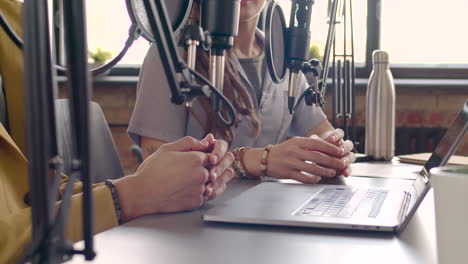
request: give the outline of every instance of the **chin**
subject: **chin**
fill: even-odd
[[[265,4],[265,0],[242,0],[241,3],[240,14],[239,21],[241,22],[250,20],[255,18],[259,15]]]

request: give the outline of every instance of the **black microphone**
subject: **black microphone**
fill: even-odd
[[[311,35],[309,31],[312,11],[312,6],[315,0],[291,0],[292,2],[289,27],[287,31],[287,41],[286,46],[287,66],[290,71],[288,94],[288,108],[291,114],[293,113],[298,82],[299,72],[303,70],[305,62],[307,62],[309,58],[309,52]]]
[[[238,33],[238,29],[241,0],[202,0],[202,5],[201,20],[202,28],[210,33],[211,37],[210,63],[209,76],[211,83],[222,92],[223,87],[225,56],[225,50],[232,48],[234,42],[234,38]]]

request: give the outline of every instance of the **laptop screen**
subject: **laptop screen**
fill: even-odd
[[[424,167],[415,180],[411,188],[410,192],[413,196],[412,203],[408,212],[408,215],[412,215],[421,202],[427,192],[430,188],[429,179],[430,175],[429,172],[432,168],[446,165],[448,160],[455,151],[466,132],[468,128],[468,100],[466,100],[462,108],[455,119],[449,127],[429,159],[424,166]]]
[[[456,118],[451,125],[447,130],[440,142],[427,162],[424,167],[427,173],[434,167],[443,166],[447,163],[449,158],[454,152],[459,143],[462,139],[467,130],[468,124],[468,99],[459,113]]]

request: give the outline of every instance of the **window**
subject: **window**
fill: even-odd
[[[112,52],[114,56],[118,54],[123,47],[128,36],[128,32],[131,22],[127,10],[125,0],[86,0],[87,19],[88,47],[89,51],[94,51],[98,48]],[[128,51],[126,55],[120,62],[120,64],[141,64],[148,49],[150,43],[141,37],[135,41]]]
[[[129,28],[131,23],[127,11],[125,1],[105,0],[87,0],[88,47],[91,52],[99,48],[111,51],[116,55],[122,48],[127,38]],[[354,36],[356,62],[365,62],[366,25],[366,0],[353,0]],[[315,1],[312,11],[311,36],[312,37],[311,44],[318,46],[321,53],[323,54],[328,30],[327,17],[327,9],[328,1]],[[119,64],[141,64],[148,49],[148,42],[140,37],[132,46]],[[291,0],[277,0],[283,9],[288,24],[289,22]],[[343,37],[342,25],[337,25],[337,44],[343,43]],[[337,45],[337,53],[342,52],[342,45]],[[108,7],[112,5],[112,12],[108,12]],[[348,51],[350,50],[350,46],[348,46]]]
[[[461,0],[448,0],[444,1],[428,0],[393,0],[389,1],[382,1],[381,28],[381,47],[389,53],[391,63],[416,63],[420,64],[424,63],[437,64],[468,64],[468,34],[466,34],[466,19],[465,14],[468,9],[468,2]]]
[[[403,64],[405,77],[411,78],[415,74],[422,78],[433,75],[428,75],[426,69],[430,68],[434,70],[456,67],[455,77],[464,79],[463,71],[468,63],[468,34],[464,34],[464,11],[468,9],[468,2],[461,0],[449,0],[442,2],[434,0],[351,0],[345,0],[348,5],[352,2],[353,11],[355,56],[358,77],[367,77],[371,64],[370,58],[373,50],[379,47],[390,53],[390,63]],[[115,56],[121,49],[127,38],[130,21],[126,7],[125,0],[87,0],[88,47],[92,51],[98,48],[113,51]],[[324,51],[328,28],[327,19],[328,0],[316,0],[312,8],[311,44],[319,47],[320,53]],[[141,64],[148,49],[148,42],[140,37],[132,46],[119,65]],[[339,24],[337,28],[337,54],[343,54],[343,25]],[[288,24],[289,22],[291,0],[276,0],[283,9]],[[374,18],[373,14],[380,13],[380,18]],[[108,7],[112,5],[112,12]],[[349,44],[346,50],[350,51]],[[440,64],[447,64],[447,67]]]

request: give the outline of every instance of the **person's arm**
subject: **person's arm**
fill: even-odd
[[[25,247],[31,240],[32,229],[31,222],[31,207],[26,206],[23,208],[18,208],[12,213],[2,213],[0,216],[0,263],[16,263],[21,256],[25,253]],[[107,230],[117,225],[117,219],[115,214],[115,210],[112,198],[108,189],[106,186],[96,185],[93,190],[94,203],[95,231],[97,233]],[[67,238],[74,242],[78,241],[82,239],[82,216],[81,212],[82,194],[79,193],[72,196],[71,207],[70,214],[68,220]]]
[[[149,137],[145,136],[141,136],[140,139],[141,147],[143,154],[143,158],[145,159],[155,152],[164,144],[169,143],[167,142],[162,140]]]
[[[308,106],[303,101],[295,112],[291,127],[292,133],[301,136],[309,137],[316,136],[344,150],[344,155],[334,157],[339,158],[347,164],[346,168],[336,170],[336,175],[340,175],[349,176],[351,173],[351,165],[355,160],[355,154],[351,152],[354,148],[353,143],[349,140],[343,140],[344,136],[344,131],[340,129],[335,129],[326,118],[325,114],[323,113],[322,108],[316,105]],[[300,84],[302,89],[306,89],[307,85],[304,76],[301,74]],[[321,121],[319,123],[315,120]]]
[[[20,209],[15,212],[10,214],[6,214],[2,213],[0,216],[0,263],[16,263],[19,259],[24,253],[24,248],[31,239],[31,210],[29,207],[27,208]]]
[[[307,137],[311,137],[313,135],[317,135],[319,136],[325,134],[326,132],[334,130],[334,128],[330,123],[328,120],[324,120],[315,127],[310,130],[306,134],[305,136]]]
[[[346,165],[343,161],[335,157],[342,155],[342,149],[321,139],[316,136],[310,138],[302,137],[292,138],[274,146],[270,149],[267,160],[267,169],[266,173],[269,177],[291,179],[306,183],[316,183],[321,180],[321,177],[331,178],[336,176],[336,171],[344,169]],[[251,148],[245,150],[241,158],[244,168],[249,176],[254,177],[258,177],[262,176],[261,165],[261,158],[265,150],[261,148]],[[302,171],[310,174],[302,173]]]
[[[0,123],[0,224],[0,263],[16,263],[19,257],[24,254],[25,247],[31,240],[32,227],[31,224],[31,208],[25,201],[25,194],[29,191],[28,180],[28,165],[26,159],[2,125]],[[95,229],[96,232],[101,232],[116,225],[117,223],[113,201],[109,191],[107,187],[99,184],[93,186],[94,201]],[[68,219],[68,223],[67,238],[73,241],[77,241],[82,239],[81,224],[82,219],[81,214],[81,204],[82,198],[80,181],[74,184],[74,191],[75,195],[72,196],[70,215]],[[65,186],[69,178],[63,176],[61,186]]]

